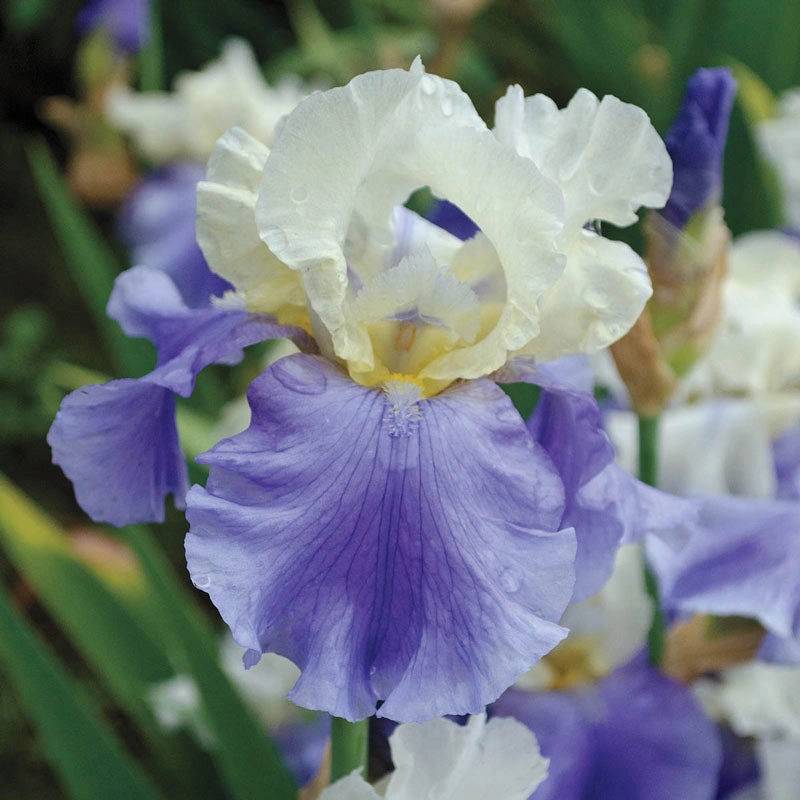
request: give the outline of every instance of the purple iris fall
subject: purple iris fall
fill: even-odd
[[[198,190],[198,241],[212,270],[236,289],[219,299],[189,307],[166,273],[140,266],[120,277],[109,310],[128,333],[149,336],[159,348],[158,368],[144,378],[85,388],[67,397],[49,436],[55,459],[74,482],[79,499],[92,516],[119,524],[160,517],[166,494],[184,499],[185,473],[174,430],[174,394],[187,395],[200,368],[236,357],[242,347],[264,338],[292,336],[306,352],[276,361],[250,385],[251,425],[198,458],[212,468],[206,485],[187,492],[187,562],[195,585],[208,592],[252,665],[267,650],[287,656],[302,669],[290,699],[354,721],[374,713],[404,722],[479,711],[567,634],[558,622],[569,600],[594,593],[609,574],[618,541],[679,524],[687,507],[640,485],[615,465],[594,401],[567,368],[544,363],[605,347],[632,326],[651,291],[643,262],[626,246],[584,228],[589,218],[630,225],[641,205],[660,206],[669,194],[672,170],[663,144],[640,109],[581,90],[563,111],[542,95],[525,99],[517,86],[499,102],[497,128],[489,131],[457,84],[428,75],[417,60],[411,69],[366,73],[346,86],[307,97],[283,122],[271,149],[241,129],[231,129],[219,142]],[[402,202],[424,185],[462,210],[481,230],[465,241],[403,208]],[[542,388],[541,404],[527,425],[495,381],[536,381]]]

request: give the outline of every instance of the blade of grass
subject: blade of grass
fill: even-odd
[[[115,321],[107,317],[105,310],[119,267],[114,256],[97,232],[94,226],[72,196],[46,143],[41,139],[30,141],[26,149],[31,170],[41,198],[48,214],[57,240],[60,245],[73,278],[95,323],[102,334],[117,374],[138,377],[150,369],[153,362],[152,348],[142,340],[127,339]]]
[[[161,6],[160,0],[150,0],[149,6],[150,10],[150,37],[139,54],[140,89],[144,92],[160,91],[164,89],[164,49],[162,23]]]
[[[156,774],[172,792],[189,793],[198,798],[213,796],[195,784],[197,746],[161,731],[145,698],[151,686],[174,677],[175,673],[165,653],[165,643],[159,639],[160,629],[156,621],[160,613],[142,569],[128,550],[97,532],[81,539],[87,546],[79,550],[69,535],[0,474],[0,544],[13,565],[89,666],[116,703],[129,715],[141,733]]]
[[[75,800],[104,800],[109,797],[118,800],[158,800],[162,797],[117,741],[101,723],[96,709],[76,684],[39,641],[29,626],[12,607],[5,593],[0,591],[0,661],[7,671],[40,736],[46,754],[62,781],[68,795]]]

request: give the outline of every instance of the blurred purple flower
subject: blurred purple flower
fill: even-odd
[[[151,171],[137,186],[121,210],[119,223],[121,235],[131,249],[131,260],[134,265],[152,267],[166,272],[178,288],[186,304],[193,308],[207,306],[211,296],[218,296],[232,288],[228,282],[211,271],[197,243],[195,228],[197,183],[204,178],[205,166],[191,162],[179,162]]]
[[[148,0],[92,0],[81,9],[76,18],[76,26],[83,35],[99,29],[107,32],[122,51],[129,54],[137,53],[151,36],[150,19],[150,9]]]
[[[462,240],[470,239],[479,231],[478,227],[460,208],[446,200],[437,200],[426,215],[431,222]]]
[[[756,619],[769,631],[779,637],[790,639],[800,637],[800,505],[795,501],[767,501],[728,497],[707,497],[695,499],[699,512],[698,523],[686,545],[676,550],[654,539],[647,542],[649,559],[658,576],[665,606],[679,611],[744,616]]]
[[[649,667],[644,656],[639,656],[596,684],[578,690],[530,693],[515,689],[508,690],[490,709],[491,715],[513,717],[527,725],[538,738],[543,756],[550,758],[548,778],[531,796],[531,800],[706,800],[714,796],[722,754],[716,728],[705,716],[688,689]]]
[[[298,786],[303,786],[311,780],[320,769],[330,734],[330,717],[326,715],[318,715],[313,720],[295,721],[285,723],[272,732],[272,736],[281,754],[282,760],[292,774]]]
[[[687,83],[686,91],[681,108],[675,121],[665,137],[668,152],[673,161],[674,181],[669,200],[660,214],[678,229],[684,228],[691,217],[701,209],[720,203],[722,191],[722,164],[730,113],[732,108],[737,86],[729,69],[725,68],[698,69]]]
[[[777,497],[781,499],[794,500],[800,500],[800,426],[796,426],[784,432],[773,441],[773,452],[775,464],[777,481]]]

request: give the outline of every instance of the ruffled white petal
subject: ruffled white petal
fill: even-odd
[[[366,322],[415,319],[446,329],[466,341],[473,342],[479,329],[480,317],[479,301],[472,289],[436,263],[429,250],[425,248],[403,258],[398,265],[379,274],[359,292],[352,306],[353,312],[359,320]]]
[[[579,89],[566,108],[560,110],[543,94],[525,98],[520,86],[511,86],[504,97],[497,102],[495,132],[501,140],[512,145],[523,155],[533,160],[545,175],[558,182],[564,192],[568,221],[564,232],[570,235],[590,219],[601,219],[623,227],[637,221],[636,209],[641,206],[659,208],[667,201],[672,183],[672,165],[664,144],[643,110],[609,95],[600,100],[586,89]]]
[[[561,197],[557,187],[541,176],[535,166],[495,140],[457,84],[427,75],[417,61],[410,71],[393,70],[363,74],[344,87],[308,97],[286,120],[266,166],[256,211],[261,236],[279,258],[302,273],[307,294],[321,325],[329,332],[336,355],[347,361],[353,375],[369,375],[377,366],[369,337],[355,319],[348,316],[346,301],[351,290],[347,244],[360,239],[359,226],[380,238],[385,231],[386,248],[393,248],[392,210],[420,186],[429,186],[435,195],[449,199],[476,221],[495,249],[506,276],[507,301],[494,329],[473,345],[444,354],[426,367],[426,377],[450,381],[457,377],[477,377],[501,366],[510,350],[518,349],[538,333],[538,299],[559,275],[564,262],[553,246],[561,225]]]
[[[231,282],[244,298],[249,310],[274,314],[283,324],[299,324],[308,328],[304,290],[299,275],[279,261],[259,237],[255,221],[255,206],[258,187],[269,153],[266,146],[240,128],[233,128],[222,136],[215,147],[207,168],[206,180],[199,183],[197,193],[197,234],[198,242],[212,270]]]
[[[653,291],[646,267],[641,258],[626,244],[604,238],[590,231],[583,230],[567,244],[567,266],[561,277],[544,295],[541,301],[541,334],[520,351],[519,355],[533,355],[540,361],[548,361],[579,352],[595,353],[613,343],[627,332],[638,318]]]
[[[386,800],[485,800],[494,796],[506,800],[526,800],[547,775],[548,760],[541,756],[536,738],[526,726],[512,718],[494,718],[487,723],[485,714],[469,717],[463,726],[444,718],[436,718],[424,723],[407,723],[399,725],[390,738],[390,747],[395,769],[390,775],[385,793]],[[381,796],[354,771],[323,791],[319,800],[372,800]]]
[[[349,775],[340,779],[331,785],[325,788],[319,797],[319,800],[375,800],[381,796],[360,776],[359,771],[354,771]]]

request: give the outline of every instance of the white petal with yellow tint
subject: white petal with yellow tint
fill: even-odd
[[[601,219],[623,227],[637,220],[636,210],[641,206],[659,208],[667,201],[672,183],[672,164],[663,142],[643,110],[609,95],[600,100],[587,89],[579,89],[565,108],[560,110],[543,94],[525,98],[520,86],[511,86],[504,97],[497,102],[495,132],[497,136],[534,161],[544,174],[557,182],[564,192],[568,221],[565,232],[571,234],[590,219]]]
[[[391,211],[416,189],[427,185],[436,196],[450,199],[479,224],[502,264],[507,287],[506,303],[494,329],[474,343],[437,356],[426,368],[424,377],[448,382],[489,373],[503,364],[509,351],[525,345],[538,331],[538,300],[563,269],[563,259],[553,243],[561,228],[562,198],[558,188],[539,173],[534,164],[501,143],[488,131],[465,94],[454,83],[426,74],[418,61],[409,71],[393,70],[363,74],[344,87],[308,97],[286,120],[266,166],[255,214],[261,235],[279,259],[301,272],[311,306],[330,336],[336,355],[347,362],[353,376],[375,375],[376,359],[369,336],[348,310],[346,299],[351,291],[345,243],[354,239],[353,226],[361,226],[392,244]]]
[[[627,332],[638,318],[652,293],[652,288],[645,264],[637,254],[624,243],[607,239],[589,231],[583,230],[568,244],[566,269],[554,286],[546,292],[541,302],[541,334],[520,351],[520,355],[533,355],[540,361],[548,361],[576,353],[595,353],[613,343]]]
[[[198,242],[212,270],[232,283],[245,300],[249,310],[273,314],[284,324],[299,324],[308,328],[304,291],[299,275],[279,261],[259,237],[255,221],[256,192],[269,154],[267,147],[240,128],[231,128],[217,143],[207,168],[206,180],[199,182],[197,196],[197,232]]]

